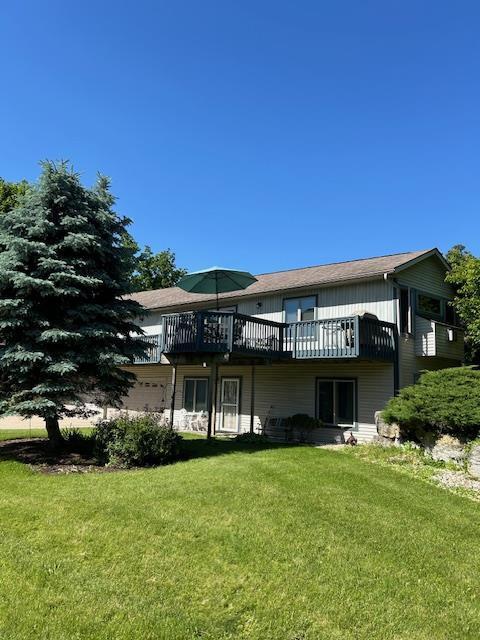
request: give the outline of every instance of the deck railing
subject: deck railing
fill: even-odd
[[[148,344],[148,355],[136,363],[159,362],[161,354],[234,353],[271,358],[318,359],[364,358],[391,361],[394,356],[396,345],[396,330],[395,325],[371,318],[355,316],[285,324],[236,313],[212,312],[201,311],[166,315],[162,316],[161,333],[156,336],[146,336],[139,338]]]
[[[366,317],[352,316],[341,318],[307,321],[289,324],[285,331],[285,348],[292,352],[292,356],[297,359],[328,358],[351,358],[362,357],[370,359],[392,360],[395,352],[395,325]]]
[[[135,357],[134,364],[142,364],[159,363],[161,359],[162,347],[160,334],[151,335],[139,336],[137,339],[143,343],[146,347],[144,355]]]
[[[219,312],[205,312],[201,311],[167,315],[162,317],[163,351],[167,353],[220,352],[234,352],[252,354],[261,354],[274,357],[283,354],[283,337],[284,325],[282,324],[245,315]]]

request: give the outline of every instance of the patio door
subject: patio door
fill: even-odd
[[[221,391],[221,430],[228,432],[239,432],[239,409],[240,387],[240,378],[222,378]]]

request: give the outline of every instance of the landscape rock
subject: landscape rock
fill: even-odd
[[[456,438],[449,436],[443,436],[437,440],[433,447],[430,449],[430,453],[433,459],[438,461],[451,462],[462,464],[466,457],[466,452],[463,443]]]
[[[376,411],[374,417],[378,435],[383,438],[394,440],[399,438],[400,434],[400,430],[399,425],[395,424],[390,425],[385,423],[382,417],[382,411]]]
[[[396,446],[397,443],[394,439],[380,435],[376,434],[378,435],[373,436],[373,441],[375,444],[380,445],[385,447],[389,447]]]
[[[468,461],[468,470],[471,475],[476,478],[480,479],[480,444],[474,446],[471,450],[469,454]]]

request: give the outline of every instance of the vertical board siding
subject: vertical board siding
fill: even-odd
[[[321,288],[312,288],[304,292],[286,291],[281,294],[260,296],[253,298],[242,298],[237,300],[236,304],[238,313],[277,322],[284,322],[283,304],[285,298],[316,295],[317,299],[317,306],[315,312],[315,319],[331,319],[355,315],[365,311],[376,316],[381,320],[389,322],[395,322],[392,282],[378,279],[361,283],[341,285]],[[162,310],[155,310],[146,313],[140,321],[140,325],[148,335],[159,333],[161,324]],[[201,306],[205,309],[211,309],[210,304]],[[236,302],[232,299],[232,305]]]
[[[283,295],[268,296],[247,300],[243,300],[238,303],[238,312],[280,322],[284,322],[283,303],[285,298],[313,295],[317,296],[316,319],[330,319],[350,316],[365,311],[373,314],[383,321],[394,322],[393,288],[391,282],[381,279],[361,283],[312,289],[306,292],[298,293],[286,291]],[[261,308],[257,308],[258,301],[262,304]]]

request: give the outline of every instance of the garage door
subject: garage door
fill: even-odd
[[[137,373],[138,378],[135,383],[134,387],[130,391],[128,395],[123,401],[123,408],[132,411],[161,411],[166,408],[167,388],[167,377],[158,377],[154,378],[150,377],[140,377]]]

